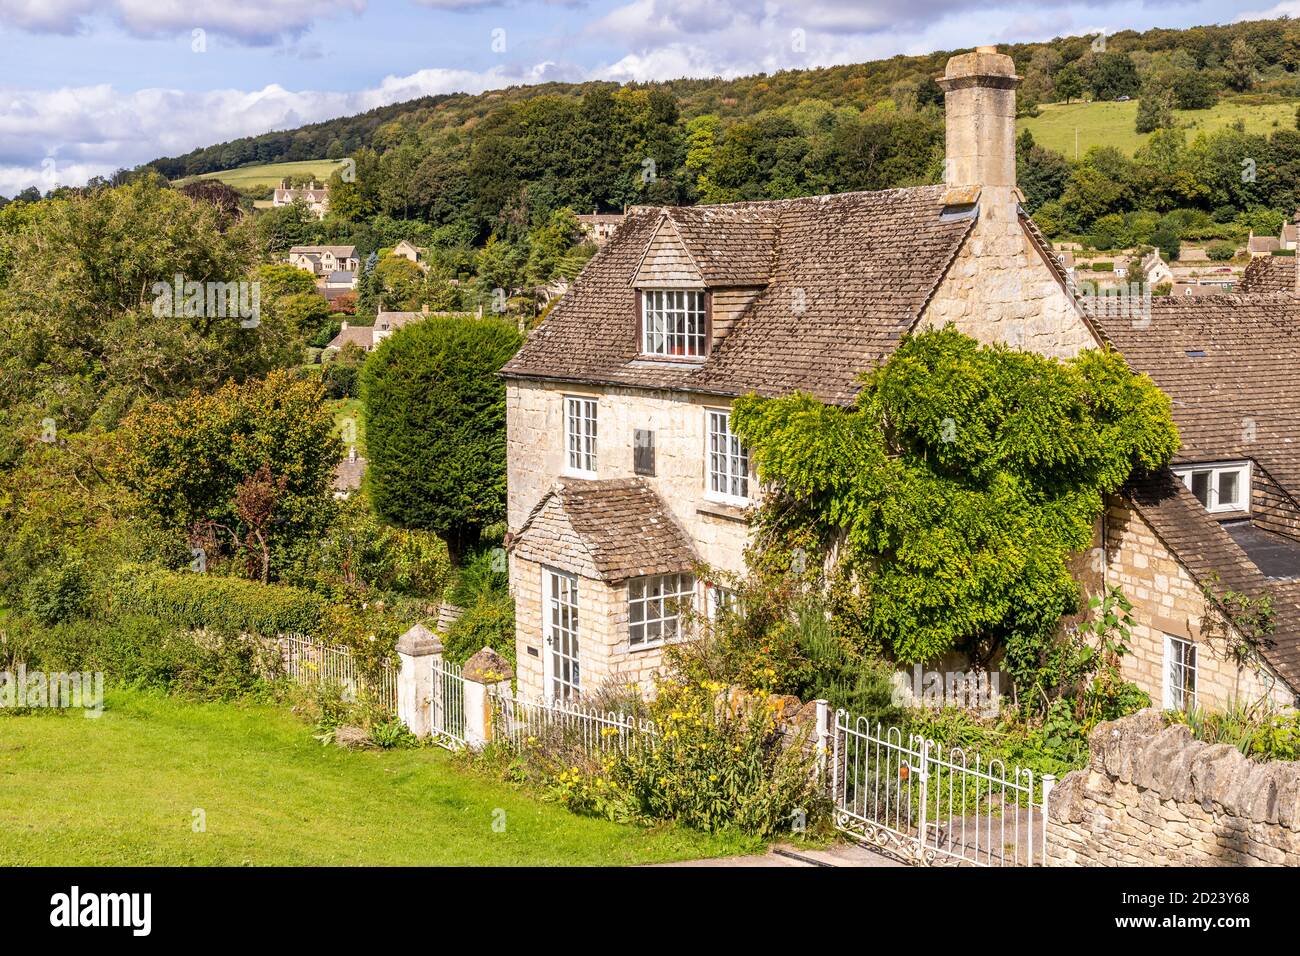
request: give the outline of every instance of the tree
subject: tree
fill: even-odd
[[[1106,52],[1094,57],[1089,74],[1089,84],[1096,100],[1113,100],[1121,96],[1137,94],[1140,83],[1137,72],[1131,59],[1126,53]]]
[[[424,274],[418,265],[403,257],[397,256],[386,256],[379,260],[373,271],[373,280],[375,284],[377,308],[382,311],[411,311],[417,309],[421,303],[421,292],[424,282]]]
[[[1026,209],[1032,214],[1046,203],[1060,198],[1070,180],[1070,163],[1060,154],[1037,145],[1030,130],[1024,129],[1017,138],[1017,182],[1025,196]]]
[[[367,360],[362,379],[371,488],[376,513],[399,527],[432,531],[445,541],[451,561],[458,566],[479,541],[484,528],[504,517],[506,468],[505,385],[497,373],[522,344],[522,336],[512,324],[493,319],[432,318],[406,326],[387,338]]]
[[[1227,74],[1228,86],[1239,92],[1249,91],[1255,83],[1256,55],[1244,37],[1238,37],[1232,41],[1229,55],[1224,63]]]
[[[1131,474],[1164,466],[1179,445],[1168,400],[1147,377],[1135,375],[1116,352],[1087,351],[1065,362],[1000,346],[986,347],[948,327],[907,338],[885,364],[868,373],[853,410],[827,406],[802,393],[779,399],[741,398],[733,404],[733,423],[770,492],[758,514],[757,533],[771,562],[788,562],[791,546],[814,549],[804,564],[817,569],[832,550],[838,557],[831,589],[843,621],[853,621],[859,645],[883,650],[900,663],[932,660],[956,648],[986,662],[1006,650],[1006,665],[1016,679],[1031,675],[1056,634],[1062,617],[1078,608],[1078,589],[1070,574],[1070,558],[1089,547],[1107,494],[1116,492]]]
[[[286,562],[285,550],[314,537],[328,522],[332,506],[330,485],[342,452],[331,412],[324,405],[321,385],[280,371],[242,385],[231,382],[214,391],[198,392],[175,402],[149,404],[132,411],[117,433],[118,447],[112,466],[112,475],[136,500],[140,510],[158,529],[202,543],[210,563],[224,558],[253,560],[254,577],[267,578]]]
[[[1068,104],[1073,99],[1081,96],[1085,87],[1084,76],[1073,62],[1063,67],[1057,74],[1054,81],[1054,89],[1056,96]]]
[[[1148,85],[1143,90],[1139,101],[1135,124],[1136,131],[1140,133],[1148,133],[1160,128],[1169,128],[1173,126],[1173,92]]]
[[[1176,108],[1183,110],[1209,109],[1217,103],[1218,91],[1212,78],[1201,70],[1187,70],[1179,73],[1172,82]]]
[[[59,420],[61,430],[78,430],[93,420],[110,428],[137,399],[158,400],[261,374],[299,359],[297,337],[268,311],[250,322],[226,309],[209,310],[207,297],[193,312],[159,290],[171,290],[177,277],[210,292],[210,284],[247,282],[255,251],[250,228],[244,221],[222,228],[219,211],[207,203],[197,203],[147,176],[128,185],[29,206],[15,203],[0,213],[0,224],[29,210],[10,239],[0,234],[0,267],[12,263],[0,297],[0,403],[8,385],[21,383],[23,398],[41,403]],[[252,288],[244,288],[243,302],[252,312]]]

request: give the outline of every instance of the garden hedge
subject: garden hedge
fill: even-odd
[[[129,564],[119,568],[115,574],[113,591],[118,610],[148,615],[178,626],[190,628],[216,627],[267,636],[289,633],[312,633],[318,629],[327,604],[324,598],[304,589],[203,573],[177,572],[147,565]]]

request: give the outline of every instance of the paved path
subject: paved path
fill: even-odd
[[[835,844],[823,850],[777,845],[771,848],[767,854],[763,855],[716,858],[667,864],[662,866],[722,867],[901,867],[906,865],[858,844],[845,842]]]

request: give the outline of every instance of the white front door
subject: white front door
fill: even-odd
[[[576,575],[547,568],[543,570],[544,620],[546,650],[544,659],[546,695],[554,699],[569,699],[578,695],[580,688],[578,635],[578,585]]]

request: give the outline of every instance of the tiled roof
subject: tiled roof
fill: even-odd
[[[1245,270],[1238,287],[1240,293],[1245,294],[1276,292],[1289,292],[1295,290],[1296,268],[1296,258],[1292,256],[1260,256],[1252,259]]]
[[[351,258],[356,256],[356,247],[352,245],[304,245],[291,247],[290,254],[321,254],[328,252],[336,257]]]
[[[1182,443],[1175,462],[1253,459],[1285,493],[1300,501],[1300,464],[1297,443],[1300,433],[1300,298],[1285,292],[1263,295],[1223,295],[1210,298],[1153,298],[1149,321],[1143,318],[1100,318],[1106,337],[1137,371],[1148,374],[1169,398]],[[1129,487],[1134,505],[1199,583],[1216,591],[1233,590],[1253,597],[1268,593],[1274,605],[1273,645],[1263,649],[1264,656],[1293,687],[1300,691],[1300,580],[1271,581],[1236,540],[1167,469]]]
[[[1263,656],[1294,689],[1300,690],[1300,580],[1272,581],[1256,566],[1228,532],[1167,469],[1155,475],[1131,482],[1126,490],[1130,500],[1157,535],[1202,586],[1219,595],[1234,592],[1256,599],[1267,595],[1273,605],[1273,633],[1260,649]]]
[[[574,531],[582,541],[602,579],[612,583],[643,575],[677,573],[692,570],[697,559],[689,540],[662,500],[642,478],[596,480],[562,479],[544,496],[521,527],[515,541],[526,540],[534,518],[539,515],[551,499],[556,498]]]
[[[1154,297],[1149,318],[1099,318],[1106,336],[1136,370],[1148,374],[1170,398],[1182,441],[1177,460],[1202,461],[1252,458],[1262,463],[1272,476],[1292,497],[1300,497],[1300,298],[1286,292],[1267,295],[1223,295],[1201,298]]]
[[[858,375],[892,351],[901,335],[914,324],[973,224],[973,218],[942,219],[943,185],[724,206],[638,210],[631,212],[614,238],[590,263],[562,301],[505,368],[505,375],[739,395],[752,391],[773,396],[801,388],[830,403],[849,403],[858,390]],[[704,362],[692,364],[638,360],[635,327],[636,301],[631,282],[664,212],[670,217],[708,282],[746,285],[767,279],[766,286]]]
[[[373,345],[373,326],[350,326],[346,329],[342,329],[328,344],[326,348],[336,348],[341,349],[345,344],[352,343],[368,351]]]

